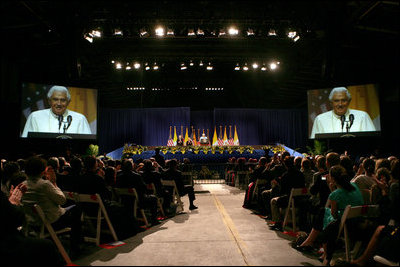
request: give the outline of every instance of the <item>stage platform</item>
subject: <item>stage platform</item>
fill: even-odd
[[[160,152],[160,154],[164,156],[165,159],[172,159],[174,158],[181,161],[185,158],[189,159],[191,163],[226,163],[230,157],[234,157],[236,158],[243,157],[247,159],[252,158],[258,160],[260,157],[265,156],[267,152],[270,157],[274,155],[273,148],[278,147],[287,151],[294,156],[303,156],[302,154],[282,144],[274,144],[276,145],[262,146],[263,145],[255,146],[241,146],[242,153],[237,149],[233,150],[228,148],[221,151],[217,146],[214,153],[209,149],[206,154],[202,150],[196,152],[191,149],[187,149],[184,153],[178,150],[173,152],[167,151],[166,153]],[[155,155],[154,147],[147,147],[140,153],[139,152],[126,154],[127,148],[126,150],[127,145],[126,145],[107,154],[106,156],[115,160],[119,160],[125,157],[130,157],[135,161],[139,159],[147,159]],[[160,145],[161,151],[166,151],[167,147],[162,147]],[[271,147],[271,149],[264,149],[267,147]],[[171,150],[171,147],[167,148]]]

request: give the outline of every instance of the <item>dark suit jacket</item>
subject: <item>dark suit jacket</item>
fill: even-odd
[[[132,171],[128,172],[122,171],[121,172],[117,174],[115,187],[124,188],[134,188],[137,192],[139,199],[140,202],[142,202],[147,192],[147,189],[145,184],[142,179],[142,177],[137,173]]]
[[[110,191],[109,191],[103,178],[95,173],[88,172],[83,174],[80,178],[76,188],[78,193],[87,194],[96,194],[96,193],[100,194],[101,199],[102,197],[103,202],[107,200],[110,201],[112,195]]]
[[[167,169],[163,174],[162,179],[169,180],[174,180],[175,182],[180,195],[183,195],[185,191],[184,188],[184,184],[182,175],[181,171],[177,170]]]

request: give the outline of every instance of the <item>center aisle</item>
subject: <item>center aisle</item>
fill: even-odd
[[[119,265],[188,266],[208,266],[212,265],[227,266],[282,266],[321,265],[318,260],[308,257],[290,247],[291,237],[269,229],[264,219],[243,208],[244,191],[222,184],[195,184],[196,197],[195,204],[200,208],[193,211],[188,210],[189,205],[187,196],[183,197],[185,212],[167,220],[160,224],[123,241],[127,243],[123,246],[110,249],[100,249],[81,259],[73,262],[78,265],[90,265],[94,266]]]

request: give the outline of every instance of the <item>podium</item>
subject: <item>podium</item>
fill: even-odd
[[[77,134],[67,133],[39,132],[28,132],[27,138],[38,138],[57,139],[78,139],[95,140],[97,137],[97,135],[93,134]]]

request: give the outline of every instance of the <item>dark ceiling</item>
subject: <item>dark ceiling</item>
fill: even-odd
[[[383,83],[396,80],[398,69],[398,33],[399,1],[139,1],[1,1],[3,57],[3,67],[9,63],[16,70],[19,81],[99,88],[100,107],[144,107],[189,106],[195,109],[206,109],[214,107],[279,108],[306,108],[306,90],[341,85],[372,83]],[[110,60],[157,62],[163,66],[158,72],[116,70]],[[281,61],[279,71],[235,72],[233,68],[237,62],[268,62],[273,59]],[[179,71],[179,65],[190,60],[212,62],[214,66],[214,71],[206,71],[197,67],[187,71]],[[235,24],[240,29],[240,37],[217,37],[210,33]],[[152,33],[156,24],[174,28],[175,36],[168,38],[157,38]],[[83,38],[83,34],[99,26],[104,32],[104,36],[90,43]],[[201,28],[206,32],[204,37],[187,37],[187,30]],[[301,37],[296,43],[285,35],[289,28],[295,29]],[[151,34],[148,38],[141,38],[138,31],[145,27]],[[248,27],[254,29],[256,36],[248,37],[243,34]],[[112,36],[112,30],[118,27],[123,31],[124,36]],[[268,38],[267,33],[270,28],[277,29],[278,36]],[[128,91],[126,87],[145,86],[145,91]],[[205,91],[206,87],[224,88],[224,91]],[[164,91],[152,91],[151,88],[160,88]],[[197,90],[179,89],[197,87]]]

